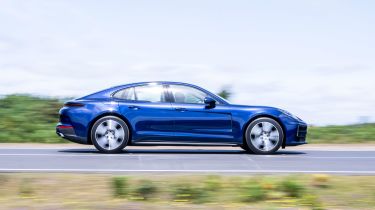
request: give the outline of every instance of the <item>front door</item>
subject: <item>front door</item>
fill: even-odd
[[[128,88],[120,91],[113,96],[118,99],[120,113],[131,122],[132,128],[132,143],[147,142],[155,142],[173,139],[174,129],[173,124],[174,122],[171,116],[174,110],[172,108],[170,102],[167,102],[164,85],[159,84],[150,84],[146,85],[142,85]]]
[[[204,99],[208,94],[200,90],[193,87],[182,85],[170,85],[168,86],[171,103],[174,110],[174,126],[176,141],[180,141],[186,143],[229,143],[233,142],[232,121],[230,112],[226,111],[224,104],[217,104],[216,107],[209,108],[208,109],[204,103]]]

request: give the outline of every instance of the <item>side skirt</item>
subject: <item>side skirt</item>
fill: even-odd
[[[155,141],[151,142],[147,141],[148,142],[142,142],[138,141],[136,142],[132,142],[131,146],[240,146],[240,144],[230,143],[205,143],[187,142],[169,142],[161,141],[159,142]]]

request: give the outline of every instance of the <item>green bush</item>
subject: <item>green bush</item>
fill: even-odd
[[[305,206],[309,206],[312,210],[322,210],[324,209],[320,201],[319,201],[317,196],[313,194],[305,194],[307,195],[303,195],[301,199],[301,204]]]
[[[128,180],[127,177],[113,177],[112,179],[112,183],[113,193],[115,197],[126,197],[128,193],[128,188],[129,188],[128,184]]]
[[[264,189],[259,181],[252,181],[254,180],[247,182],[243,187],[242,200],[245,202],[255,202],[260,201],[266,199],[267,195],[267,191]]]
[[[302,196],[304,189],[304,187],[295,181],[291,180],[291,178],[288,178],[286,179],[280,183],[280,187],[281,191],[283,191],[289,197],[295,197],[297,198]]]
[[[180,183],[175,185],[174,185],[172,193],[175,201],[186,202],[199,203],[203,203],[208,201],[209,193],[206,189],[200,186],[189,184],[191,183]]]
[[[136,194],[141,197],[145,200],[149,200],[157,191],[157,187],[152,181],[148,180],[141,180],[135,188],[134,190],[135,194]]]
[[[212,192],[216,192],[220,190],[222,186],[222,182],[219,176],[212,175],[207,177],[206,178],[204,181],[204,185],[206,190]]]

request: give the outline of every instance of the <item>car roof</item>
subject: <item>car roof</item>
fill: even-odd
[[[152,83],[161,84],[167,84],[184,85],[188,86],[199,87],[197,86],[192,84],[181,82],[165,81],[143,81],[145,82],[141,82],[131,83],[125,84],[112,87],[113,88],[126,87],[131,86],[144,85]]]
[[[180,85],[189,86],[200,90],[209,94],[215,98],[217,100],[225,104],[226,104],[230,103],[219,97],[215,94],[201,87],[191,84],[182,82],[162,81],[149,81],[147,82],[140,82],[125,84],[112,87],[95,93],[79,98],[77,99],[83,99],[102,98],[110,98],[114,91],[117,91],[126,88],[135,86],[151,84],[151,83],[160,84],[164,84]]]

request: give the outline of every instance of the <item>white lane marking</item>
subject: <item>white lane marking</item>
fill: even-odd
[[[279,155],[274,155],[276,156],[268,156],[266,157],[279,158],[277,157],[288,158],[305,159],[371,159],[375,158],[375,156],[366,156],[368,157],[362,156],[356,156],[352,157],[348,156],[343,157],[325,156],[316,156],[318,157],[310,156],[301,156],[287,155],[283,156]]]
[[[0,154],[0,156],[51,156],[62,157],[60,156],[67,157],[74,157],[78,156],[87,157],[109,157],[107,156],[115,157],[119,157],[138,156],[148,156],[153,157],[153,156],[157,157],[164,156],[168,156],[185,157],[182,155],[197,155],[197,153],[186,154],[187,153],[171,154],[162,154],[158,153],[152,154],[141,154],[133,153],[113,154],[45,154],[43,153],[39,154],[35,153],[25,154],[14,153],[12,154]],[[211,153],[200,154],[198,153],[200,155],[211,155],[209,156],[215,155],[219,155],[214,153],[209,154]],[[233,154],[227,153],[229,154],[225,154],[226,156],[233,155],[231,156],[238,155],[240,154]]]
[[[37,153],[18,153],[0,154],[0,156],[45,156],[68,157],[75,157],[79,156],[84,157],[117,157],[140,156],[154,156],[158,157],[163,156],[180,156],[180,153],[175,154],[173,153],[169,154],[165,154],[157,152],[152,154],[131,153],[111,154],[59,154]],[[375,159],[375,156],[352,156],[354,157],[347,156],[343,157],[325,156],[316,157],[312,156],[304,156],[300,155],[298,156],[285,154],[287,155],[251,155],[240,153],[222,153],[226,156],[235,156],[239,155],[248,157],[249,158],[273,158],[277,159],[284,158],[296,158],[296,160],[301,159]],[[202,153],[181,153],[181,155],[208,155],[212,156],[213,155],[221,155],[216,153]]]
[[[30,151],[35,150],[58,150],[71,149],[75,150],[76,149],[84,149],[82,150],[93,149],[90,147],[55,147],[39,148],[35,148],[19,147],[21,148],[16,147],[12,147],[4,148],[0,147],[0,150],[32,150]]]
[[[0,168],[0,172],[96,172],[100,173],[100,172],[104,173],[109,172],[181,172],[204,173],[328,173],[359,174],[375,174],[375,171],[348,171],[316,170],[188,170],[184,169],[180,170],[168,169],[162,170],[164,169],[154,169],[150,170],[144,169],[137,169],[133,170],[129,169],[35,169],[27,168],[23,169],[17,168]]]
[[[369,152],[374,151],[375,153],[375,146],[371,146],[373,147],[349,148],[336,148],[338,149],[332,148],[298,148],[294,150],[288,150],[290,149],[283,150],[279,150],[279,152],[305,152],[309,151],[314,152]],[[69,149],[76,150],[80,150],[81,149],[85,150],[89,150],[96,149],[90,146],[86,147],[32,147],[34,148],[26,147],[1,147],[1,142],[0,144],[0,150],[71,150]],[[225,146],[213,146],[209,148],[203,148],[199,147],[199,150],[208,151],[215,151],[216,149],[211,149],[216,147],[218,151],[219,150],[230,151],[236,151],[243,152],[243,150],[242,149],[238,149],[231,147],[229,148]],[[161,145],[160,147],[156,146],[157,148],[154,147],[151,149],[156,151],[160,149],[165,150],[194,150],[198,148],[195,145],[194,148],[188,147],[187,148],[180,146],[178,146],[174,148],[165,148]],[[143,148],[151,147],[153,146],[141,146],[137,147],[128,147],[124,150],[126,151],[127,149],[134,150],[139,150],[137,149],[143,150]]]
[[[54,156],[58,157],[65,156],[65,157],[76,156],[90,157],[95,156],[100,156],[104,157],[109,156],[123,156],[120,154],[50,154],[40,153],[42,154],[35,153],[25,154],[15,153],[11,153],[9,154],[0,154],[0,156]],[[130,154],[125,154],[128,155],[132,155]]]

